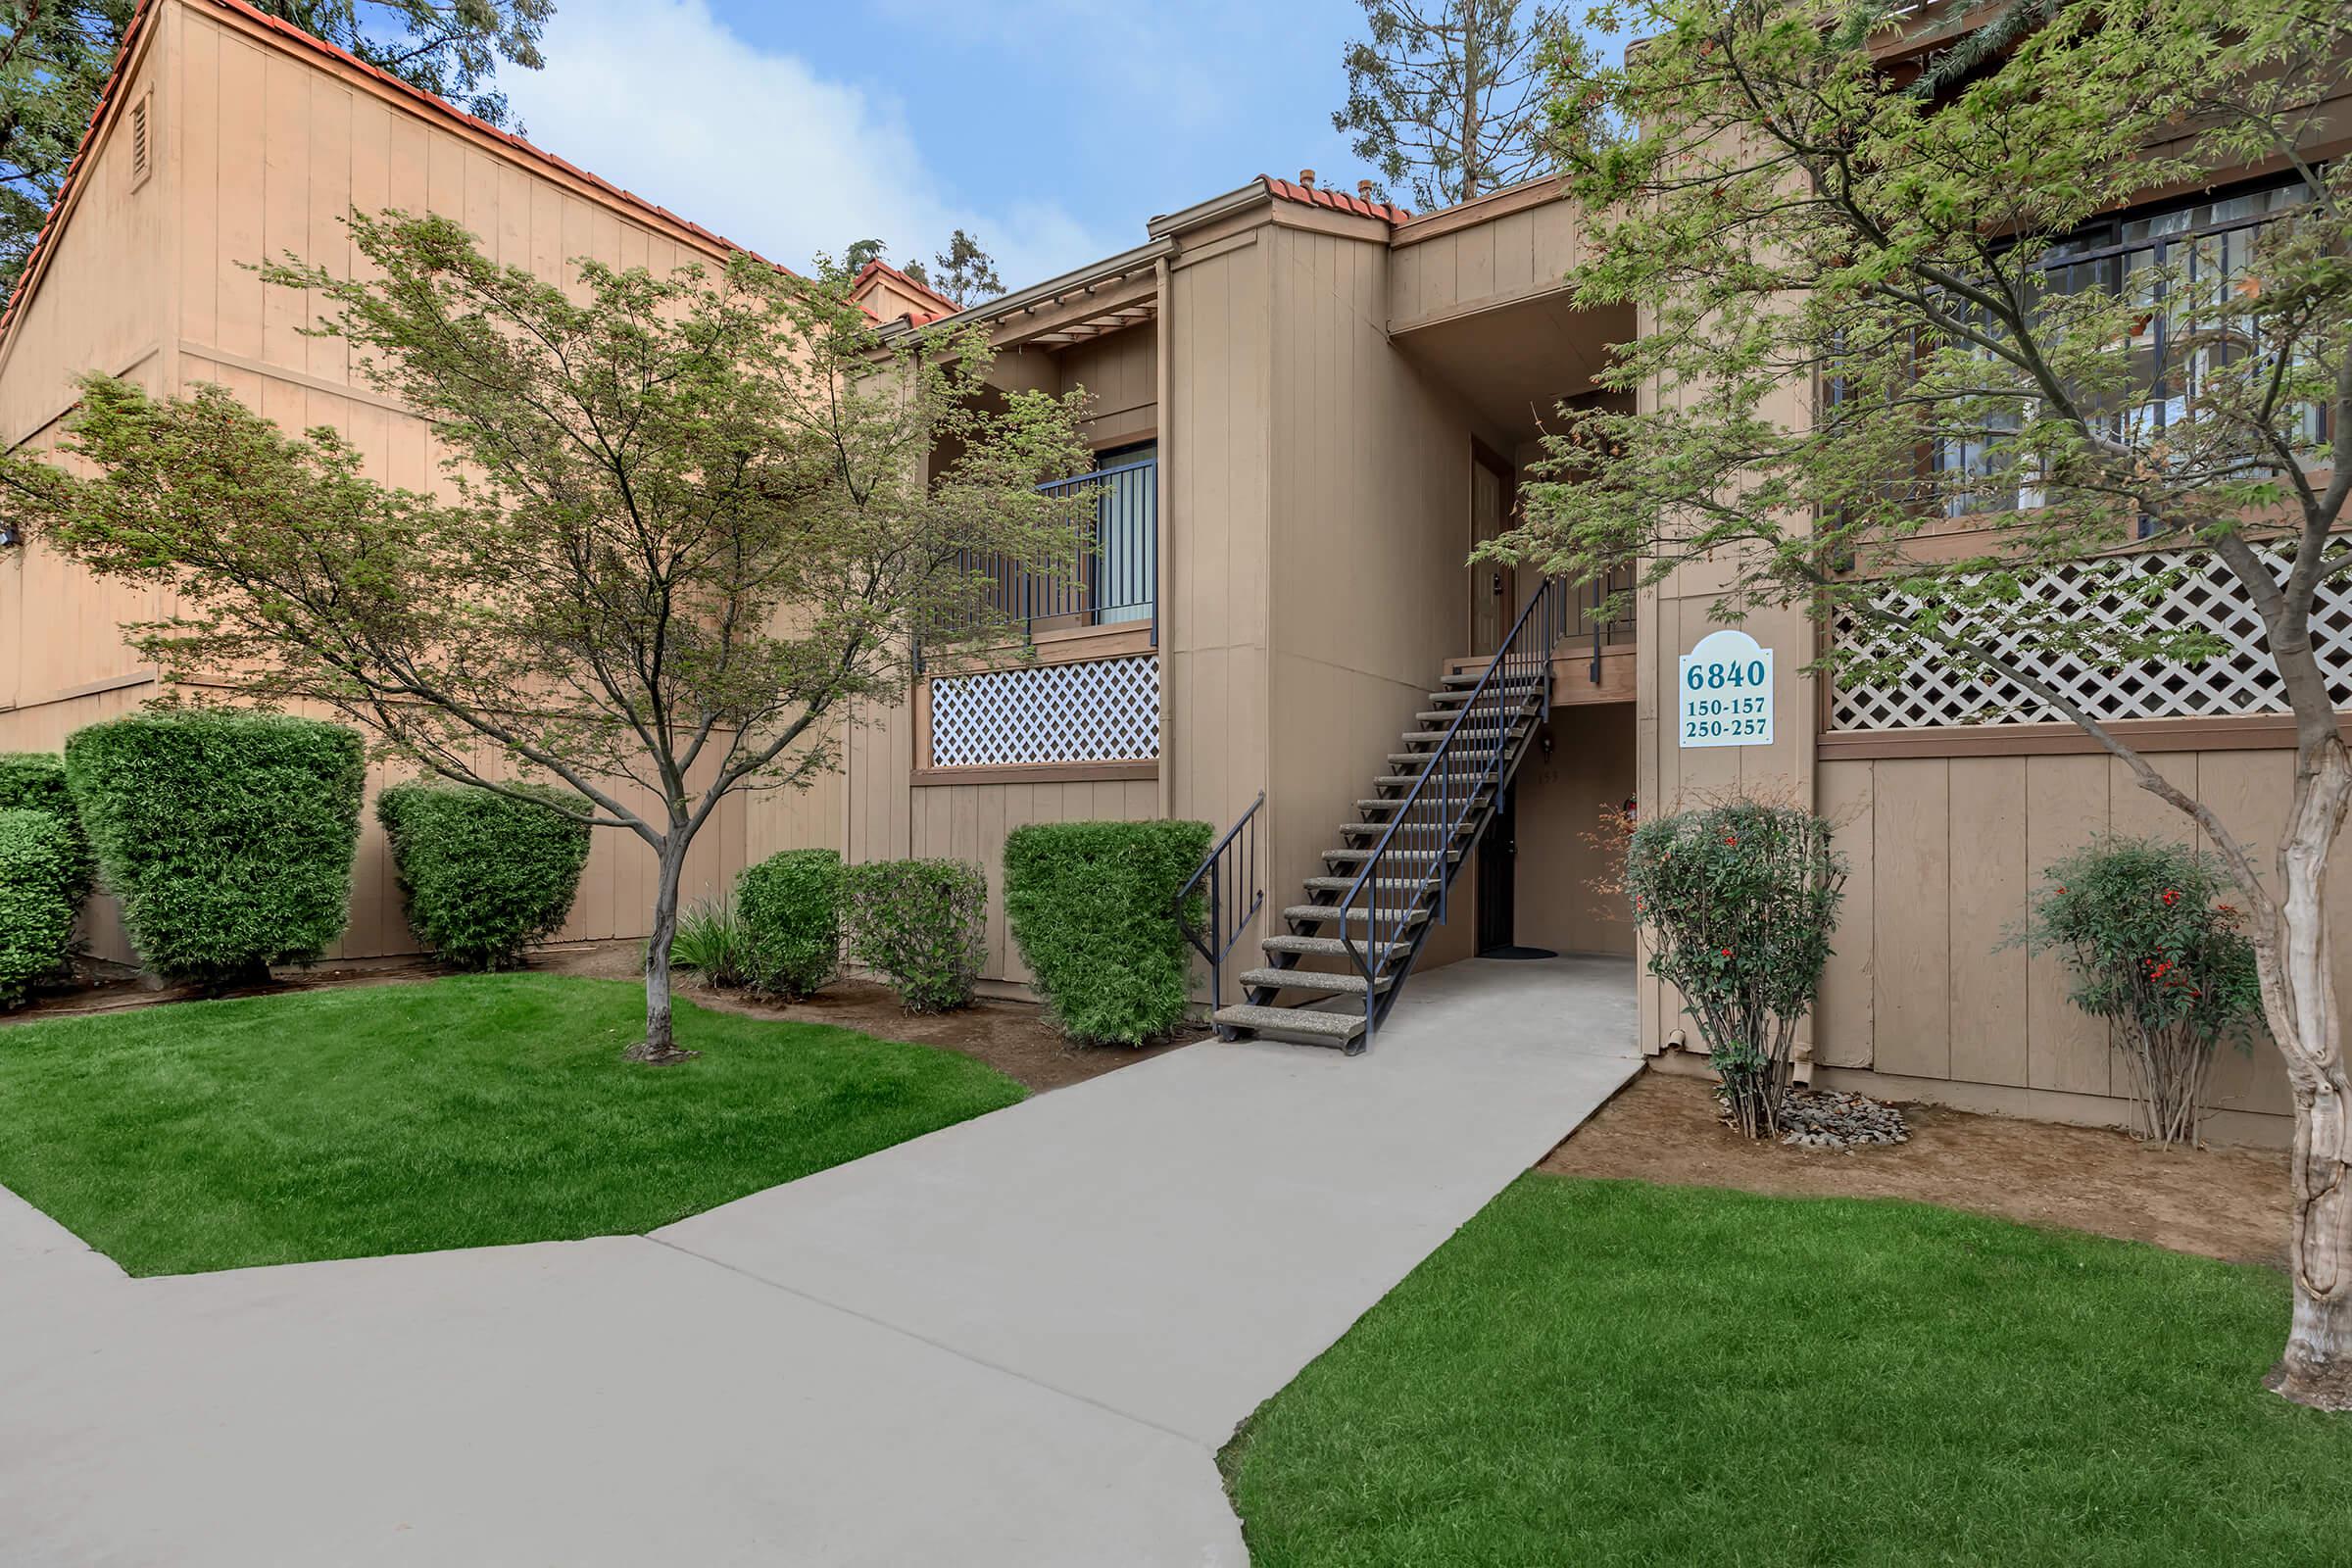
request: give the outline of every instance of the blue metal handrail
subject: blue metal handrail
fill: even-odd
[[[1476,809],[1481,790],[1502,787],[1512,752],[1512,729],[1534,703],[1537,722],[1548,720],[1551,703],[1549,668],[1552,652],[1574,608],[1567,584],[1547,578],[1528,602],[1391,819],[1336,909],[1343,945],[1365,983],[1365,1030],[1355,1051],[1368,1047],[1389,1003],[1403,983],[1420,945],[1407,941],[1412,915],[1435,883],[1438,921],[1446,919],[1446,893],[1457,868],[1450,856],[1462,827]],[[1386,956],[1396,950],[1406,955],[1384,989],[1380,982]],[[1360,903],[1364,947],[1357,947],[1353,914]]]
[[[1222,963],[1247,933],[1265,902],[1258,871],[1257,816],[1267,798],[1262,790],[1248,809],[1225,832],[1175,895],[1174,908],[1179,925],[1189,943],[1210,964],[1212,975],[1212,1009],[1222,1006]],[[1240,886],[1250,890],[1250,906],[1228,920],[1224,912],[1227,863],[1232,864]],[[1201,895],[1203,921],[1189,919],[1189,907],[1197,893]]]

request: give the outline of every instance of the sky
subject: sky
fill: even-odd
[[[776,261],[797,266],[868,237],[885,240],[892,260],[929,259],[960,225],[992,252],[1009,290],[1144,243],[1146,220],[1230,190],[1263,172],[1289,178],[1311,167],[1325,185],[1349,190],[1366,173],[1329,119],[1346,95],[1342,50],[1363,22],[1353,0],[561,0],[543,37],[544,71],[503,70],[500,80],[532,142]]]

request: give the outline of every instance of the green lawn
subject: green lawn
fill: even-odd
[[[2285,1332],[2288,1293],[2279,1275],[2093,1238],[2054,1234],[1922,1205],[1773,1198],[1534,1175],[1505,1192],[1255,1416],[1222,1457],[1256,1566],[1626,1564],[2315,1565],[2352,1562],[2352,1419],[2290,1407],[2258,1387]]]
[[[473,977],[176,1005],[0,1028],[0,1181],[136,1275],[641,1232],[1020,1100],[1020,1085],[968,1057],[834,1028],[717,1014],[680,1004],[676,1032],[700,1058],[657,1069],[624,1063],[621,1051],[642,1033],[643,990],[635,984],[521,974]]]

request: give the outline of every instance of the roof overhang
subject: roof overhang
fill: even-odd
[[[1177,249],[1173,239],[1155,238],[1145,245],[919,327],[902,319],[883,326],[877,335],[888,342],[914,332],[976,325],[991,326],[1000,345],[1068,343],[1149,319],[1156,313],[1156,266]]]

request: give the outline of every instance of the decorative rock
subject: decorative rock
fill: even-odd
[[[1908,1127],[1899,1110],[1858,1094],[1794,1088],[1786,1094],[1779,1112],[1783,1146],[1851,1152],[1863,1147],[1888,1147],[1908,1142]]]

